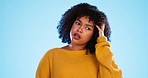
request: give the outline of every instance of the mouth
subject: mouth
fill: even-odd
[[[74,33],[73,38],[77,40],[79,40],[81,38],[79,34],[78,33]]]

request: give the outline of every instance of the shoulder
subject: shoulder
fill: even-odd
[[[52,57],[54,53],[55,53],[59,51],[59,48],[54,48],[47,50],[47,52],[45,54],[46,57]]]
[[[45,53],[49,54],[54,53],[58,51],[59,51],[60,48],[54,48],[47,50],[47,52]]]
[[[54,48],[47,50],[47,52],[54,52],[59,50],[59,48]]]

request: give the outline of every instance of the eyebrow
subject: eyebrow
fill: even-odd
[[[89,26],[93,28],[95,27],[89,24],[86,24],[86,26]],[[82,23],[82,21],[78,19],[75,19],[78,21]]]

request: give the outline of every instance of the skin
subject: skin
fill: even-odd
[[[98,31],[99,36],[104,36],[104,34],[105,24],[104,24],[101,26],[96,25],[96,28],[97,26],[99,33]]]
[[[81,50],[85,49],[85,47],[87,43],[91,38],[93,34],[94,28],[94,26],[96,26],[98,28],[99,32],[98,31],[99,35],[100,36],[104,36],[104,31],[105,25],[104,24],[101,26],[93,25],[95,24],[92,22],[94,21],[90,21],[88,16],[82,16],[84,17],[77,18],[73,24],[73,25],[70,32],[71,43],[69,45],[62,47],[63,49],[72,50]],[[76,34],[78,35],[75,35]]]

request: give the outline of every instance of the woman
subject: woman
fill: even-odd
[[[81,3],[74,6],[64,13],[57,28],[59,33],[59,38],[61,38],[63,43],[67,43],[69,44],[65,46],[60,48],[55,48],[48,51],[44,56],[39,64],[36,74],[36,78],[122,78],[122,73],[118,66],[115,62],[113,58],[113,54],[110,49],[110,43],[108,42],[110,37],[110,33],[111,33],[108,21],[106,15],[102,12],[97,9],[97,7],[86,3]]]

